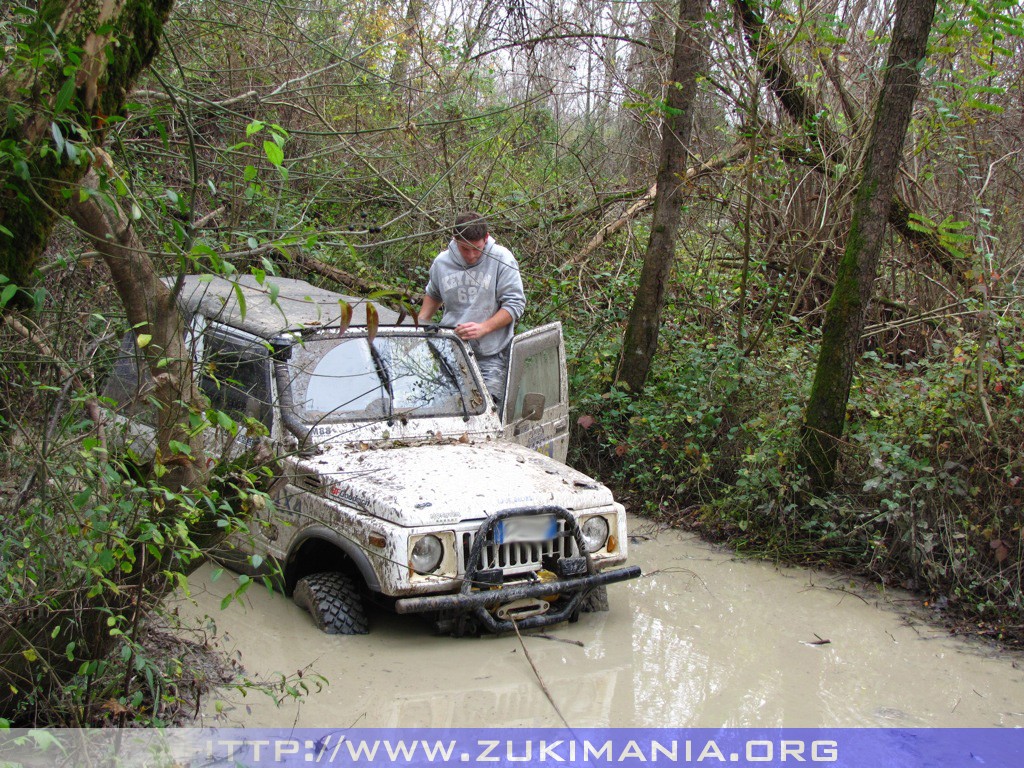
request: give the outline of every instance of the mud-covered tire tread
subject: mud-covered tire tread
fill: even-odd
[[[604,584],[593,589],[580,603],[580,611],[584,613],[601,612],[609,611],[609,602],[607,588]]]
[[[318,572],[305,577],[299,580],[293,592],[293,600],[295,604],[309,612],[316,626],[325,633],[347,635],[366,634],[369,628],[363,605],[363,601],[356,583],[346,574],[339,572]]]

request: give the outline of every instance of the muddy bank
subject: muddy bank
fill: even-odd
[[[221,613],[219,602],[234,584],[230,573],[211,583],[209,565],[192,577],[195,604],[181,606],[183,614],[214,617],[225,648],[236,651],[250,675],[269,679],[275,673],[321,675],[329,682],[322,691],[278,707],[263,695],[207,697],[200,724],[327,727],[460,726],[559,726],[565,721],[572,727],[633,726],[906,726],[939,727],[1024,726],[1024,675],[1017,656],[953,638],[907,610],[917,602],[906,595],[862,587],[834,575],[744,561],[691,535],[657,529],[634,519],[631,561],[642,566],[645,578],[610,587],[612,610],[547,630],[546,634],[458,639],[434,636],[420,619],[373,612],[369,636],[323,636],[291,601],[253,586],[243,601]]]

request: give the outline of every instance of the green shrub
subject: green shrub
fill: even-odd
[[[1021,588],[1024,458],[1021,448],[1024,402],[1018,390],[1024,369],[1018,345],[1005,345],[999,358],[984,355],[969,339],[930,359],[899,364],[868,351],[860,362],[852,391],[838,486],[825,499],[810,496],[796,464],[804,403],[814,365],[813,350],[803,345],[777,346],[742,360],[739,351],[698,326],[664,327],[655,373],[639,398],[611,387],[619,340],[609,332],[583,343],[571,336],[574,363],[570,378],[575,421],[570,461],[610,483],[631,510],[728,540],[742,552],[792,561],[844,563],[889,582],[918,588],[966,612],[993,617],[1016,615],[1024,605]],[[978,388],[978,354],[984,358],[982,368],[991,427],[987,422]]]

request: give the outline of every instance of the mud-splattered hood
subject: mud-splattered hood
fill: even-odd
[[[403,526],[418,526],[481,519],[502,509],[554,505],[579,510],[611,504],[614,498],[607,488],[585,475],[530,449],[514,444],[490,442],[357,449],[335,445],[303,465],[323,477],[327,496]]]

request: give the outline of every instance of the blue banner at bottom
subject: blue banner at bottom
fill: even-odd
[[[433,729],[222,729],[74,730],[69,729],[0,731],[0,768],[99,765],[153,768],[235,766],[251,768],[291,766],[477,766],[728,766],[765,768],[821,765],[851,768],[1014,768],[1024,767],[1024,731],[1005,729],[587,729],[509,729],[489,728]]]

